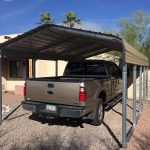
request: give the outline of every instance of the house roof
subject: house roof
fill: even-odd
[[[142,54],[126,42],[114,35],[101,33],[78,29],[70,28],[62,26],[54,25],[46,24],[48,25],[43,25],[36,28],[14,38],[1,44],[0,45],[0,49],[2,49],[2,54],[4,58],[25,58],[27,59],[32,58],[36,59],[55,60],[67,60],[65,61],[74,60],[80,60],[93,56],[110,51],[114,50],[122,53],[124,48],[126,56],[125,58],[127,63],[137,64],[144,65],[148,66],[148,61],[147,57]]]

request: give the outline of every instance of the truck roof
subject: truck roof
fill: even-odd
[[[116,64],[116,63],[112,61],[102,60],[93,59],[91,60],[83,60],[71,61],[68,62],[101,62],[108,63],[112,63]]]

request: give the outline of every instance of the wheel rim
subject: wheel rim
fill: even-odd
[[[103,108],[102,103],[100,106],[99,104],[98,115],[98,119],[101,120],[102,120],[103,116]]]

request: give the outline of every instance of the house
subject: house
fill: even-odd
[[[2,82],[3,92],[12,92],[16,94],[23,94],[23,89],[24,83],[26,78],[32,77],[32,70],[31,72],[32,61],[30,60],[26,60],[18,59],[20,60],[8,59],[4,59],[3,57],[2,66]],[[35,76],[38,77],[55,76],[55,61],[43,60],[36,60],[35,65]],[[118,63],[118,58],[108,54],[102,54],[97,56],[89,58],[90,59],[100,59],[114,61],[117,63]],[[58,76],[63,75],[64,70],[67,63],[68,62],[62,61],[58,61]],[[11,35],[4,35],[0,36],[0,43],[4,42],[19,35],[20,34],[13,34]]]
[[[22,94],[24,83],[26,78],[28,78],[30,73],[29,69],[30,67],[30,60],[23,60],[21,59],[17,60],[11,59],[7,59],[3,58],[2,63],[2,84],[3,92],[12,92],[16,94]],[[55,61],[40,60],[36,60],[36,73],[35,71],[36,77],[52,76],[55,76]],[[67,62],[63,61],[58,61],[58,66],[59,70],[58,71],[58,75],[62,75]],[[20,34],[14,34],[12,35],[4,35],[0,36],[0,43],[4,42],[19,35]]]

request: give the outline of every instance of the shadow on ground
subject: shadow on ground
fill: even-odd
[[[33,139],[23,147],[24,146],[19,146],[16,144],[12,145],[10,149],[11,150],[43,150],[75,150],[86,150],[91,149],[91,144],[92,142],[88,136],[87,139],[83,139],[75,135],[74,135],[70,138],[68,143],[66,143],[65,138],[63,141],[61,140],[59,135],[52,135],[48,137],[49,138],[45,140],[37,138]],[[120,149],[117,146],[112,144],[109,140],[110,139],[103,139],[99,138],[98,140],[100,144],[101,142],[102,147],[103,147],[107,150],[113,150]],[[99,148],[101,149],[100,146]]]
[[[49,125],[59,125],[64,126],[75,127],[79,127],[84,128],[83,124],[86,123],[86,124],[90,124],[90,120],[74,119],[68,118],[70,119],[66,118],[47,118],[43,117],[43,118],[33,115],[29,116],[29,118],[31,118],[29,119],[40,122],[43,124],[47,123]],[[104,122],[102,123],[111,136],[114,140],[118,146],[119,147],[121,147],[122,146],[119,140],[115,135],[109,126]],[[108,143],[104,143],[106,142],[102,140],[104,139],[99,138],[99,141],[106,145]],[[108,148],[112,146],[109,145],[109,142],[107,146]]]
[[[11,147],[10,150],[21,150],[19,149],[26,150],[32,150],[30,149],[35,150],[58,150],[62,149],[71,150],[76,150],[80,149],[80,150],[84,149],[88,149],[88,143],[84,143],[79,140],[80,141],[76,141],[72,138],[73,139],[70,139],[69,145],[63,145],[63,141],[61,141],[59,135],[54,135],[50,137],[46,140],[38,139],[39,138],[32,139],[32,141],[25,146],[23,147],[21,147],[16,144]]]
[[[28,117],[30,118],[29,119],[40,122],[43,124],[47,124],[52,126],[53,125],[67,126],[72,127],[79,127],[84,128],[83,123],[85,123],[90,124],[90,120],[75,119],[69,118],[52,117],[39,117],[36,115],[32,115]]]

